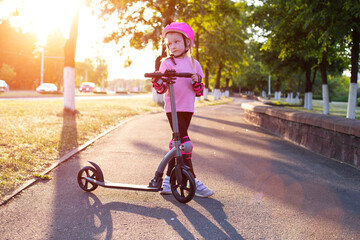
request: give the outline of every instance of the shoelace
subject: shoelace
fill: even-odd
[[[195,185],[197,185],[196,188],[198,191],[202,191],[206,189],[206,186],[201,182],[197,182],[199,183]]]

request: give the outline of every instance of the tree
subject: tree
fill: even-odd
[[[210,1],[205,5],[201,5],[201,11],[206,15],[199,15],[202,21],[199,28],[199,32],[201,33],[200,38],[201,46],[198,42],[198,46],[202,50],[198,50],[203,57],[201,59],[205,66],[205,91],[208,87],[208,73],[211,72],[216,73],[215,88],[214,96],[216,101],[220,96],[221,78],[225,84],[226,80],[230,75],[236,75],[231,72],[242,61],[245,49],[246,31],[245,8],[245,4],[241,2],[236,3],[226,0],[221,1]],[[223,72],[225,72],[225,77],[223,78]]]
[[[347,46],[351,48],[351,68],[352,76],[349,94],[348,116],[351,112],[355,118],[356,90],[357,75],[358,69],[359,47],[359,15],[360,7],[357,0],[328,1],[322,0],[309,1],[305,0],[293,0],[285,1],[267,0],[261,2],[265,3],[256,9],[254,16],[259,26],[265,29],[268,36],[267,48],[278,48],[281,52],[280,57],[288,56],[295,53],[300,54],[309,62],[305,66],[307,79],[309,79],[309,64],[311,63],[310,69],[316,70],[319,67],[322,74],[324,103],[328,105],[327,96],[327,67],[337,60]],[[306,86],[308,91],[311,87],[311,81],[308,80]],[[325,113],[327,113],[328,106],[324,105]],[[347,39],[351,41],[346,42]]]
[[[69,38],[66,42],[64,49],[64,75],[63,73],[64,79],[64,111],[71,113],[76,113],[75,108],[75,54],[77,38],[78,29],[79,13],[79,9],[77,9],[73,16]]]
[[[138,0],[102,0],[101,17],[106,18],[114,15],[118,16],[118,24],[119,28],[103,40],[107,42],[113,41],[118,44],[126,40],[129,42],[130,46],[136,49],[142,49],[150,43],[151,43],[154,50],[159,50],[161,46],[161,51],[154,64],[155,70],[159,69],[162,58],[166,57],[166,48],[163,40],[161,36],[162,31],[165,26],[177,20],[184,15],[188,1],[184,0],[168,0],[160,1],[152,0],[148,1]],[[162,96],[159,97],[153,90],[153,99],[160,104],[162,104]]]
[[[113,32],[105,41],[115,41],[116,43],[129,37],[130,48],[143,49],[147,44],[152,43],[154,49],[158,49],[162,46],[160,56],[155,64],[158,68],[161,59],[166,53],[161,36],[161,32],[166,25],[174,21],[185,21],[191,25],[195,32],[195,53],[198,59],[205,67],[205,87],[208,87],[208,76],[209,71],[213,70],[215,61],[219,78],[216,88],[219,89],[220,85],[221,74],[224,69],[231,69],[231,64],[236,62],[240,59],[245,39],[244,35],[246,27],[240,13],[244,13],[244,9],[245,4],[240,2],[236,3],[230,0],[212,1],[177,0],[157,1],[138,1],[102,0],[102,18],[108,15],[117,14],[119,18],[119,31]]]
[[[97,57],[94,61],[88,58],[85,59],[84,62],[76,62],[76,68],[75,66],[76,74],[75,80],[76,86],[80,86],[82,82],[92,82],[99,86],[105,87],[108,74],[108,70],[106,61],[103,59],[99,57]]]
[[[298,19],[299,14],[301,13],[301,9],[295,3],[282,1],[271,0],[267,1],[263,1],[264,5],[258,8],[254,11],[253,16],[257,25],[265,29],[267,40],[261,48],[266,51],[272,51],[279,52],[279,61],[283,61],[289,58],[295,57],[301,61],[299,65],[300,65],[305,73],[306,84],[305,85],[305,96],[304,107],[311,109],[312,107],[312,83],[310,79],[312,69],[314,69],[313,52],[314,46],[314,41],[309,41],[306,39],[307,33],[302,24]]]
[[[294,4],[300,9],[297,21],[302,22],[305,30],[307,34],[306,39],[312,42],[314,51],[312,52],[312,56],[318,60],[317,64],[320,70],[322,79],[323,99],[324,105],[323,107],[325,115],[329,113],[329,98],[327,78],[327,69],[332,66],[334,62],[338,62],[339,59],[343,61],[345,55],[344,35],[347,35],[344,31],[347,27],[347,23],[348,13],[344,13],[344,1],[337,2],[324,0],[308,1],[305,0],[301,1],[289,1]]]
[[[94,71],[95,66],[93,61],[89,58],[87,58],[82,62],[76,62],[75,65],[76,76],[75,77],[75,84],[76,86],[80,86],[82,82],[92,82],[96,79],[93,79],[89,78],[90,72]]]
[[[0,69],[0,79],[5,80],[9,85],[12,81],[16,76],[16,71],[15,73],[14,68],[7,64],[2,64],[2,65]]]
[[[44,47],[44,82],[55,83],[58,87],[59,90],[62,87],[63,83],[64,58],[64,51],[63,47],[66,41],[66,39],[63,35],[60,30],[55,30],[49,34],[46,44]]]
[[[142,49],[151,42],[154,49],[159,49],[162,43],[161,35],[163,28],[167,25],[183,16],[188,2],[184,0],[149,1],[137,0],[101,0],[101,17],[106,18],[114,15],[118,16],[119,21],[118,22],[119,28],[103,40],[106,42],[114,41],[116,44],[125,39],[129,41],[130,47],[137,49]]]
[[[11,89],[28,89],[32,88],[36,85],[35,80],[39,79],[40,73],[40,59],[36,57],[36,52],[37,48],[36,44],[37,40],[36,35],[28,33],[24,33],[18,29],[11,27],[9,20],[2,20],[0,23],[0,66],[4,64],[10,65],[16,73],[16,75],[9,84]]]

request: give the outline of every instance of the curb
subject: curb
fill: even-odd
[[[137,117],[139,116],[135,116],[128,119],[120,123],[114,127],[102,133],[93,139],[74,149],[69,152],[63,156],[54,163],[48,168],[39,174],[42,175],[46,175],[58,166],[66,161],[76,154],[87,148],[90,145],[107,134],[111,132],[119,127],[124,124]],[[0,206],[2,206],[9,202],[12,199],[31,186],[40,181],[41,181],[41,179],[34,177],[35,178],[29,180],[25,182],[17,188],[10,194],[5,196],[1,202],[0,201]]]

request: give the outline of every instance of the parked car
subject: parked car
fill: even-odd
[[[79,90],[81,91],[79,92],[93,92],[95,88],[95,83],[89,82],[83,82],[81,85]]]
[[[8,92],[9,91],[9,87],[7,83],[3,80],[0,80],[0,92]]]
[[[42,93],[46,93],[57,92],[58,90],[56,85],[52,83],[44,83],[42,84],[38,87],[36,89],[37,92]]]

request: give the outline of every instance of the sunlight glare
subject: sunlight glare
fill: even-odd
[[[116,15],[110,17],[105,21],[93,14],[94,9],[82,8],[79,21],[78,35],[75,58],[76,61],[83,61],[87,58],[95,59],[99,57],[107,61],[109,74],[108,79],[111,80],[118,78],[133,79],[144,79],[143,74],[146,72],[150,72],[154,71],[154,63],[156,58],[160,52],[152,50],[149,46],[142,50],[137,50],[130,48],[128,44],[129,38],[123,39],[117,46],[114,42],[105,44],[103,42],[103,37],[106,36],[119,26],[117,24],[119,20]],[[35,33],[38,37],[41,46],[46,45],[48,35],[53,31],[60,30],[66,39],[68,39],[72,20],[72,15],[78,6],[79,8],[82,0],[0,0],[0,19],[9,19],[12,26],[16,28],[20,28],[24,33]],[[130,67],[124,68],[123,64],[128,57],[133,61]],[[123,54],[119,54],[118,49],[123,48]]]
[[[65,37],[68,37],[72,19],[72,15],[76,8],[80,7],[80,0],[28,0],[6,0],[2,2],[2,6],[7,9],[14,9],[18,11],[18,16],[12,18],[11,21],[13,25],[21,28],[23,32],[32,32],[37,35],[41,44],[45,44],[47,37],[51,31],[58,29],[63,33]]]

